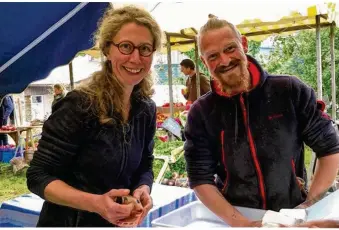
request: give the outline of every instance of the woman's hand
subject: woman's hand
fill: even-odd
[[[116,225],[120,221],[118,220],[124,219],[130,216],[134,208],[134,204],[119,204],[114,201],[115,197],[127,196],[130,192],[130,190],[126,189],[113,189],[108,192],[102,195],[98,195],[94,201],[94,212],[98,213],[98,214],[111,223]]]
[[[141,224],[143,220],[148,213],[152,208],[153,207],[153,203],[152,199],[150,195],[150,190],[149,186],[145,185],[141,185],[133,192],[133,196],[138,200],[140,201],[144,209],[141,217],[138,224]]]

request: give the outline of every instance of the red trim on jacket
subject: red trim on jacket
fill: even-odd
[[[251,81],[252,85],[251,89],[253,89],[259,85],[260,79],[260,72],[258,68],[256,67],[254,63],[250,62],[250,60],[248,60],[248,69],[250,73],[251,77]],[[227,97],[231,97],[240,93],[242,92],[233,92],[230,94],[223,92],[222,91],[217,80],[212,80],[212,86],[217,94],[221,96]]]
[[[227,186],[229,179],[229,174],[227,168],[226,155],[224,149],[224,131],[225,130],[221,131],[221,137],[222,153],[222,160],[224,165],[224,169],[226,173],[226,177],[224,183],[224,185],[222,189],[222,192],[223,194]]]
[[[240,96],[240,102],[244,118],[244,121],[248,137],[250,148],[250,150],[254,163],[258,178],[259,186],[259,191],[262,199],[263,205],[263,209],[266,209],[267,205],[265,187],[264,183],[264,179],[262,171],[257,156],[255,145],[252,135],[249,125],[249,122],[247,118],[247,113],[243,97],[242,93]]]
[[[267,205],[265,187],[264,183],[264,179],[257,155],[255,145],[247,118],[247,113],[246,108],[243,97],[242,92],[232,92],[230,95],[222,91],[217,81],[213,80],[212,82],[212,86],[217,94],[221,96],[227,97],[231,97],[237,94],[241,93],[240,98],[240,102],[244,118],[244,121],[249,142],[250,150],[251,154],[257,174],[258,178],[260,197],[261,195],[263,205],[263,209],[266,209]],[[253,89],[259,85],[261,76],[258,67],[253,63],[248,60],[248,69],[250,73],[251,79],[252,84],[251,89]],[[226,174],[227,174],[222,191],[224,191],[226,187],[228,182],[229,176],[226,166],[226,155],[224,151],[224,130],[221,133],[222,157],[222,158],[225,169]]]

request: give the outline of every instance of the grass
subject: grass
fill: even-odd
[[[12,171],[12,167],[10,164],[0,163],[0,203],[1,203],[6,200],[8,200],[21,195],[29,193],[29,190],[27,189],[26,182],[26,173],[25,169],[23,172],[14,175]]]
[[[305,145],[305,162],[306,168],[308,171],[312,158],[312,151],[309,147]]]
[[[16,175],[13,174],[11,165],[9,164],[0,163],[0,205],[4,200],[9,200],[18,196],[29,193],[29,190],[27,189],[26,180],[26,174],[25,176],[26,170],[21,173]],[[312,156],[312,154],[311,149],[307,147],[305,150],[305,162],[307,169],[308,169]],[[155,165],[155,169],[156,171],[159,166],[159,171],[162,165],[162,164],[158,165]]]

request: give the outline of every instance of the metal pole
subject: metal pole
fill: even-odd
[[[70,81],[70,85],[72,91],[74,88],[74,84],[73,71],[72,62],[69,63],[69,67]]]
[[[320,15],[316,15],[316,46],[317,64],[317,96],[319,100],[322,100],[322,67],[321,62],[322,64],[321,55],[321,46],[320,27]]]
[[[195,62],[196,78],[196,84],[197,96],[197,100],[200,96],[200,75],[198,62],[199,58],[197,42],[197,38],[196,37],[194,41],[195,49]]]
[[[170,106],[170,117],[174,118],[173,103],[173,96],[172,79],[172,70],[171,53],[170,36],[166,34],[167,42],[167,50],[168,68],[168,80],[169,88]]]
[[[335,69],[335,55],[334,40],[334,36],[335,24],[333,21],[332,24],[330,28],[330,48],[331,62],[330,67],[331,65],[331,82],[332,106],[332,119],[335,120],[336,120],[336,88]]]

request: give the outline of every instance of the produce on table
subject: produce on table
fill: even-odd
[[[1,127],[0,130],[1,131],[15,131],[16,129],[16,127],[11,125],[5,125]]]
[[[187,187],[187,183],[186,162],[184,158],[185,157],[180,157],[175,163],[171,163],[165,173],[164,178],[165,178],[162,183],[163,184],[171,185],[176,186]],[[155,140],[154,155],[161,155],[170,156],[172,151],[183,145],[185,143],[182,141],[178,141],[162,142],[156,138]],[[153,165],[154,179],[156,179],[159,173],[161,168],[163,165],[163,161],[161,160],[155,159]]]

